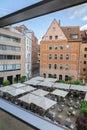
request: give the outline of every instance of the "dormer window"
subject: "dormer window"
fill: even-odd
[[[71,34],[70,37],[70,39],[78,39],[79,35],[77,34]]]

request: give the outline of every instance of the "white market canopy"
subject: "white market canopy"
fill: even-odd
[[[43,89],[38,89],[38,90],[31,92],[31,93],[36,95],[42,97],[48,94],[50,92],[46,91],[42,90]]]
[[[6,87],[2,87],[1,86],[0,91],[4,92],[8,92],[6,91],[11,90],[16,89],[14,87],[10,86],[4,86]]]
[[[64,90],[69,89],[70,84],[59,83],[55,83],[53,86],[53,87],[61,89],[66,89]]]
[[[25,82],[24,83],[28,85],[34,85],[34,86],[38,85],[41,81],[35,80],[36,79],[32,79],[30,80],[29,80]]]
[[[40,83],[37,85],[50,88],[55,84],[52,82],[45,81]]]
[[[19,83],[15,83],[17,84],[12,84],[11,86],[16,88],[20,88],[25,86],[25,84]]]
[[[23,101],[29,104],[32,103],[46,110],[48,109],[57,103],[58,102],[56,102],[45,97],[40,97],[29,93],[29,94],[23,96],[18,99],[22,101]]]
[[[16,96],[20,95],[21,94],[25,93],[25,91],[23,89],[19,88],[17,89],[15,89],[7,91],[7,93],[15,97]]]
[[[69,89],[79,91],[87,92],[87,86],[75,85],[71,85],[71,88]]]
[[[55,78],[45,78],[44,81],[50,82],[54,82],[54,83],[58,80]]]
[[[26,92],[30,92],[34,90],[35,90],[37,89],[29,85],[21,88],[22,89]]]
[[[57,89],[52,92],[50,93],[52,94],[63,97],[64,97],[69,93],[67,91],[59,90]]]
[[[34,80],[43,81],[44,79],[44,77],[37,76],[37,77],[32,78],[32,80]]]
[[[86,92],[84,100],[86,100],[87,102],[87,94]]]

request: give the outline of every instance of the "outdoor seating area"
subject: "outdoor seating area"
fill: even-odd
[[[0,97],[1,97],[25,109],[39,115],[40,116],[47,120],[57,124],[60,125],[64,126],[66,128],[76,130],[76,126],[75,122],[78,115],[80,111],[79,110],[81,102],[81,100],[86,99],[87,95],[86,90],[86,86],[83,90],[80,85],[80,89],[77,85],[77,89],[75,86],[74,88],[76,89],[69,89],[69,85],[64,84],[62,84],[60,82],[61,89],[59,86],[59,82],[58,85],[54,81],[56,80],[51,80],[47,81],[47,79],[41,78],[37,77],[38,78],[31,79],[30,81],[26,81],[26,82],[22,84],[23,83],[14,84],[9,86],[1,87],[0,90]],[[63,86],[64,86],[65,85],[65,90]],[[46,83],[45,81],[46,79]],[[35,84],[36,82],[36,86]],[[51,91],[50,89],[51,87]],[[33,85],[30,85],[31,84]]]

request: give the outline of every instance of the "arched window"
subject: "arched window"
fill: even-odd
[[[59,75],[59,80],[62,80],[62,75]]]
[[[57,54],[55,54],[54,57],[55,60],[57,60]]]
[[[53,59],[52,58],[52,54],[49,54],[49,60]]]
[[[57,78],[57,76],[58,75],[54,74],[54,78]]]
[[[68,64],[65,65],[65,70],[68,70],[69,68]]]
[[[54,64],[54,69],[57,69],[57,64]]]
[[[69,60],[69,54],[66,54],[66,60]]]
[[[63,58],[63,54],[60,54],[60,60],[64,59]]]
[[[45,73],[43,74],[44,78],[46,78],[46,74]]]
[[[68,81],[68,75],[65,75],[65,81]]]

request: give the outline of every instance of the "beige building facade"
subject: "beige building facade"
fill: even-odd
[[[25,40],[23,36],[24,35],[19,34],[16,30],[15,32],[4,28],[2,29],[1,27],[0,32],[0,84],[2,84],[3,80],[7,80],[7,78],[10,82],[12,84],[14,80],[14,77],[17,77],[17,81],[18,79],[21,75],[24,75],[25,71],[25,63],[24,65],[25,61],[24,57],[25,53],[25,49],[24,46]]]

